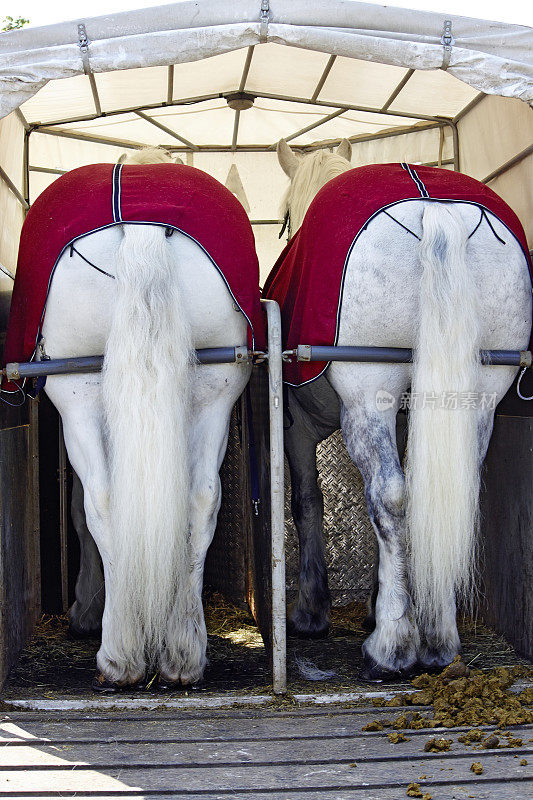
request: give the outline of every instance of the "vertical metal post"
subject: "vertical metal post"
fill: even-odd
[[[31,129],[29,130],[25,130],[23,144],[23,193],[24,197],[29,207],[30,203],[29,174],[29,138],[31,133]],[[27,208],[24,213],[27,214]]]
[[[460,171],[460,160],[459,141],[459,137],[457,125],[451,121],[447,121],[447,124],[451,127],[452,131],[453,153],[453,157],[454,165],[453,167],[454,171]]]
[[[58,471],[59,487],[59,517],[60,551],[61,586],[62,604],[63,613],[68,610],[68,545],[67,541],[68,525],[67,471],[68,462],[63,433],[63,426],[60,418],[59,425],[59,439],[58,443],[59,457],[59,467]]]
[[[268,333],[269,401],[270,435],[270,486],[271,508],[272,592],[272,637],[273,659],[273,687],[275,695],[286,693],[286,616],[284,486],[283,412],[282,391],[282,353],[281,318],[278,304],[271,300],[262,300],[267,315]]]

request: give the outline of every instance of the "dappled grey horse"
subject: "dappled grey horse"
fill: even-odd
[[[531,285],[524,251],[506,226],[494,215],[469,202],[449,203],[418,199],[395,204],[393,218],[381,213],[372,218],[347,256],[337,330],[337,344],[415,348],[414,364],[333,363],[316,381],[288,390],[289,423],[284,436],[292,483],[292,511],[300,541],[300,569],[298,595],[289,612],[289,628],[300,636],[326,636],[330,622],[330,603],[323,540],[323,499],[317,482],[316,445],[340,427],[349,454],[363,475],[368,512],[379,544],[379,588],[375,605],[375,628],[363,644],[364,675],[371,680],[410,672],[418,665],[431,669],[449,663],[461,648],[456,623],[456,600],[467,602],[473,590],[480,472],[492,430],[494,409],[513,381],[517,368],[480,366],[479,349],[521,349],[527,346],[531,328]],[[351,146],[345,140],[335,154],[321,150],[300,159],[283,140],[278,147],[279,162],[291,181],[281,213],[288,213],[292,234],[298,230],[315,195],[326,182],[350,169]],[[402,469],[396,439],[396,422],[399,402],[410,386],[415,402],[411,402],[405,476]],[[446,408],[439,399],[454,394],[470,401]],[[319,236],[335,236],[326,217]],[[390,402],[379,404],[380,395]]]

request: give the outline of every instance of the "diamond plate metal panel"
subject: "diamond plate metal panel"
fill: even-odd
[[[374,533],[368,516],[362,477],[347,452],[339,430],[318,445],[317,462],[320,486],[324,497],[324,529],[326,558],[331,596],[334,605],[343,605],[356,600],[366,600],[372,591],[373,581],[373,566],[376,558],[377,546]],[[288,464],[285,473],[286,554],[287,588],[290,596],[296,592],[298,581],[298,539],[290,508],[290,479]]]
[[[343,605],[356,600],[366,600],[372,591],[373,579],[373,565],[376,559],[376,540],[368,515],[361,475],[349,457],[340,430],[317,446],[317,459],[320,485],[324,496],[324,528],[330,591],[334,605]],[[206,559],[204,584],[209,589],[219,591],[234,602],[244,605],[249,587],[247,581],[247,555],[246,532],[250,522],[247,451],[243,453],[244,439],[241,422],[244,410],[240,400],[232,414],[227,452],[221,469],[222,499],[215,535]],[[296,592],[298,580],[298,540],[290,509],[290,479],[288,465],[285,474],[286,553],[287,585],[289,597]],[[261,414],[268,415],[267,404],[258,404],[259,398],[254,398],[254,416]],[[251,385],[255,393],[259,392],[259,382]]]
[[[231,418],[227,449],[220,473],[222,488],[222,501],[217,520],[217,525],[213,540],[207,554],[204,573],[204,587],[209,590],[221,592],[227,598],[240,605],[246,605],[246,576],[245,513],[244,496],[248,497],[248,489],[243,467],[242,428],[242,400],[239,400],[233,410]]]

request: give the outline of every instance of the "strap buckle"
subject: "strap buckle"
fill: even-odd
[[[260,43],[266,43],[268,38],[268,27],[270,19],[270,11],[269,0],[262,0],[261,4],[260,25]]]
[[[453,45],[455,44],[455,40],[452,34],[452,20],[445,20],[442,35],[440,40],[444,50],[443,61],[440,69],[446,70],[450,63]]]

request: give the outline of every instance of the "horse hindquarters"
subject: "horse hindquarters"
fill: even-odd
[[[188,561],[187,548],[188,509],[188,435],[190,368],[192,349],[190,327],[184,309],[163,229],[149,226],[126,225],[117,263],[117,299],[103,367],[103,397],[109,440],[110,486],[110,509],[113,522],[110,565],[106,577],[106,602],[102,643],[97,662],[104,676],[111,681],[130,679],[156,663],[165,643],[166,626],[172,609],[184,593]]]

